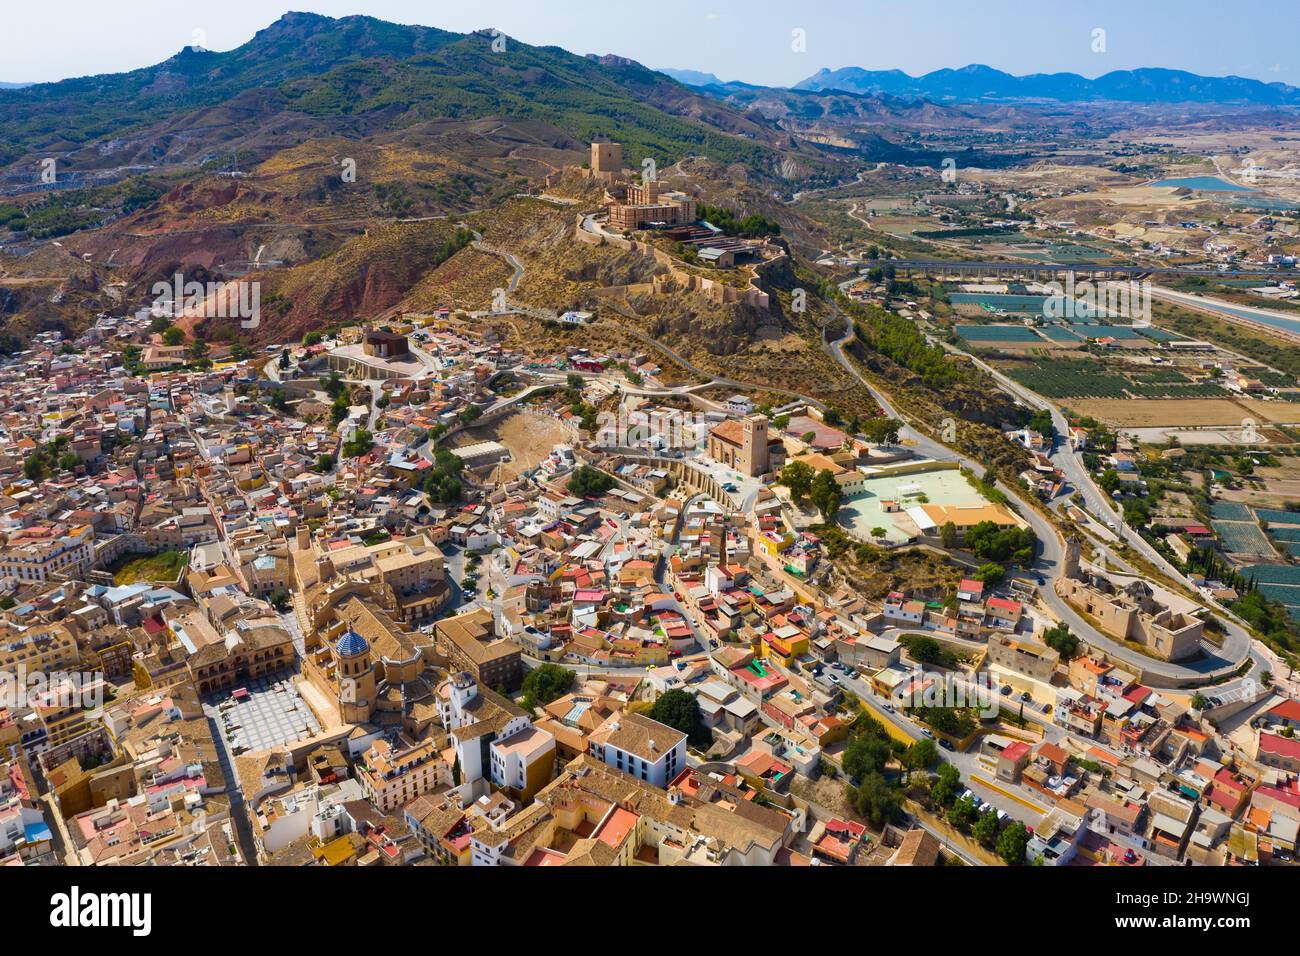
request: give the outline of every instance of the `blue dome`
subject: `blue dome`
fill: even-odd
[[[334,648],[337,655],[344,657],[358,656],[369,651],[368,642],[356,632],[349,629],[336,641]]]

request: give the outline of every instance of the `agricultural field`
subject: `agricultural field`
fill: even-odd
[[[959,336],[972,345],[997,345],[1027,343],[1037,345],[1044,345],[1044,340],[1028,327],[1017,325],[957,325],[955,328]]]
[[[1224,553],[1235,554],[1273,555],[1273,549],[1262,531],[1254,521],[1216,521],[1211,525],[1219,539]]]
[[[1216,520],[1227,521],[1254,521],[1253,515],[1246,505],[1234,502],[1216,501],[1211,506],[1211,517]]]
[[[1046,365],[1010,368],[1006,372],[1019,383],[1049,398],[1097,397],[1102,398],[1204,398],[1228,396],[1228,392],[1216,383],[1196,382],[1174,369],[1150,369],[1146,367],[1125,367],[1093,360],[1058,360]]]
[[[1268,422],[1289,423],[1300,420],[1300,411],[1294,403],[1268,402],[1230,398],[1188,398],[1174,399],[1122,398],[1110,396],[1073,399],[1068,406],[1075,414],[1093,417],[1122,428],[1139,429],[1222,428],[1224,433],[1213,437],[1211,444],[1237,444],[1241,438],[1226,433],[1239,433],[1245,420],[1251,419],[1259,423],[1259,440],[1263,443],[1288,441],[1287,437],[1277,430],[1263,427]],[[1152,434],[1140,436],[1142,440],[1158,444],[1164,437]],[[1176,434],[1184,444],[1196,439],[1195,433]]]

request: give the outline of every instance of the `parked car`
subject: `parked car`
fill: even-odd
[[[839,676],[835,674],[831,674],[828,679],[834,684],[839,685],[841,682]]]
[[[938,739],[939,746],[946,750],[950,751],[954,751],[954,747],[951,742],[945,739]]]
[[[920,730],[921,734],[927,738],[934,739],[934,734],[927,728],[922,727]]]

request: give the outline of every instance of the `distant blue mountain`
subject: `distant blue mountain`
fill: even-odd
[[[720,86],[725,85],[723,81],[714,74],[700,71],[685,69],[658,68],[657,72],[661,73],[685,85],[697,87]]]
[[[27,83],[0,82],[0,89],[20,89],[35,84]]]
[[[1072,102],[1105,100],[1144,103],[1201,103],[1281,106],[1300,105],[1300,89],[1281,83],[1268,83],[1238,76],[1206,77],[1180,70],[1149,68],[1111,72],[1092,80],[1073,73],[1035,74],[1020,77],[983,65],[973,64],[960,69],[940,69],[915,78],[900,70],[873,71],[855,67],[832,70],[824,69],[796,85],[795,89],[816,91],[837,90],[862,94],[885,93],[901,96],[920,96],[935,100],[1036,99]]]

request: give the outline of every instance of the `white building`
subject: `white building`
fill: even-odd
[[[515,793],[525,800],[530,799],[553,775],[556,749],[554,736],[547,731],[529,724],[511,735],[498,737],[489,744],[492,784],[498,788]]]
[[[639,714],[616,713],[588,737],[589,753],[609,766],[638,778],[660,788],[665,788],[686,766],[686,734]]]

